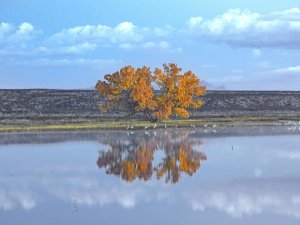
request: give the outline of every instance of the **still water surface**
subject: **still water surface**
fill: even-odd
[[[267,127],[263,128],[237,128],[213,130],[190,130],[180,129],[173,131],[169,130],[143,131],[122,131],[22,134],[0,134],[0,225],[24,224],[29,225],[103,224],[108,225],[127,224],[148,225],[157,224],[172,225],[203,224],[300,224],[300,134],[298,128],[278,128]]]

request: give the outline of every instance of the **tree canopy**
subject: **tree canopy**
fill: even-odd
[[[143,113],[149,121],[166,120],[173,116],[188,118],[189,116],[188,108],[200,108],[204,103],[204,101],[198,97],[204,96],[206,90],[205,86],[200,86],[200,80],[192,71],[188,71],[181,75],[182,69],[175,64],[172,63],[163,65],[163,70],[156,68],[154,72],[152,73],[149,67],[144,66],[144,67],[135,69],[131,66],[125,66],[115,73],[105,75],[104,81],[98,81],[96,88],[99,94],[105,100],[100,106],[100,110],[106,112],[106,111],[119,109],[128,111],[130,115],[134,115],[137,113]],[[158,88],[158,91],[154,90],[155,84]]]

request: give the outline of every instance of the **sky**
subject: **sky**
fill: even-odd
[[[161,68],[164,63],[177,63],[184,71],[192,70],[199,78],[217,87],[224,86],[229,90],[300,90],[300,1],[258,0],[247,1],[237,0],[150,0],[146,1],[126,0],[49,0],[0,0],[0,88],[49,88],[82,89],[94,87],[98,80],[102,80],[105,74],[112,73],[126,65],[131,65],[135,67],[148,66],[153,70],[157,67]]]

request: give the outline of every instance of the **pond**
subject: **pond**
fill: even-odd
[[[300,127],[277,127],[219,128],[197,129],[106,131],[25,133],[0,135],[0,224],[7,225],[23,224],[32,225],[103,224],[107,225],[128,224],[145,225],[164,224],[211,224],[300,224]]]

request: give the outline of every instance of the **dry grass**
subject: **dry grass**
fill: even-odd
[[[36,124],[28,125],[1,125],[0,132],[35,132],[39,131],[72,130],[81,130],[104,129],[144,129],[165,128],[166,126],[170,128],[175,127],[191,127],[196,126],[200,127],[204,126],[209,127],[213,126],[215,124],[220,124],[224,125],[239,122],[242,124],[245,122],[268,122],[277,121],[279,118],[265,117],[238,117],[236,118],[222,118],[200,119],[190,119],[172,120],[164,121],[154,124],[147,121],[111,121],[107,122],[99,121],[95,121],[83,123],[76,123],[54,124],[45,124],[34,125]]]

